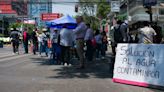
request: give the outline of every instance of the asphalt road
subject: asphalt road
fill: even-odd
[[[86,69],[82,70],[77,70],[74,65],[70,66],[55,65],[51,64],[51,63],[48,58],[44,57],[35,56],[31,54],[25,54],[21,53],[20,55],[9,56],[11,55],[10,48],[6,48],[6,50],[1,48],[0,51],[0,92],[164,92],[159,90],[147,88],[140,87],[122,84],[112,82],[112,74],[111,74],[109,66],[110,62],[110,57],[105,60],[98,61],[92,62],[87,63],[87,65]],[[75,59],[73,60],[76,64],[79,61]]]

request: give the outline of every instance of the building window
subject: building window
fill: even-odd
[[[160,15],[164,15],[164,9],[159,9],[159,13]]]

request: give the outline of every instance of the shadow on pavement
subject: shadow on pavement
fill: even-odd
[[[113,76],[113,74],[110,63],[108,63],[112,60],[108,57],[107,58],[102,60],[98,60],[87,62],[86,61],[86,65],[85,69],[77,69],[76,66],[78,65],[79,61],[76,59],[72,59],[71,62],[72,60],[71,64],[73,65],[69,66],[57,65],[60,67],[55,68],[54,68],[54,72],[55,72],[54,76],[50,76],[46,78],[50,78],[64,79],[75,78],[87,78],[85,79],[94,78],[101,78],[99,79],[108,78],[112,78]],[[35,62],[32,63],[39,63],[41,65],[54,65],[54,67],[57,66],[54,63],[47,58],[43,57],[38,57],[34,58],[30,58]]]
[[[88,63],[87,62],[86,67],[85,69],[78,69],[74,66],[72,66],[64,67],[64,66],[59,69],[55,69],[54,71],[58,73],[57,74],[56,76],[51,76],[48,78],[57,78],[61,79],[74,78],[102,78],[100,79],[107,78],[112,78],[112,75],[109,70],[109,66],[108,64],[103,62],[104,61],[97,61],[95,62]]]
[[[48,58],[42,57],[39,57],[35,58],[29,58],[35,62],[32,63],[39,63],[41,65],[54,65],[54,62],[51,62]]]

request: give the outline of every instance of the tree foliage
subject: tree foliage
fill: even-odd
[[[8,30],[10,31],[10,28],[21,28],[21,25],[23,25],[23,28],[27,28],[28,29],[28,33],[31,33],[35,27],[33,24],[28,24],[18,23],[14,23],[10,25]]]
[[[97,29],[100,25],[100,19],[103,19],[107,17],[107,15],[110,11],[110,6],[108,2],[105,1],[107,0],[79,0],[79,4],[78,4],[80,9],[79,9],[82,16],[83,16],[86,23],[90,23],[92,28],[95,29]]]
[[[103,19],[107,17],[107,16],[110,12],[110,4],[111,3],[107,2],[107,0],[100,0],[101,2],[97,4],[97,17],[99,17]]]

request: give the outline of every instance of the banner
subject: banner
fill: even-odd
[[[60,17],[60,14],[58,13],[44,13],[42,14],[41,15],[41,19],[44,21],[48,21],[56,19]]]
[[[160,86],[164,86],[164,71],[163,73],[164,67],[164,45],[160,44],[118,44],[116,57],[114,70],[114,74],[113,81],[116,82],[122,83],[135,85],[147,87]]]

